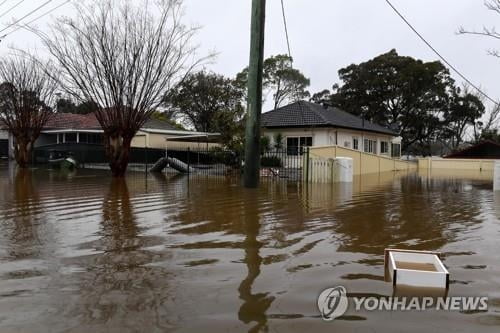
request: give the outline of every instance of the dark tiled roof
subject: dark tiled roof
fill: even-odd
[[[465,158],[488,159],[500,159],[500,143],[490,140],[486,140],[479,143],[460,150],[443,157],[446,158]]]
[[[361,130],[393,135],[398,135],[397,132],[385,127],[373,123],[366,120],[364,121],[360,118],[337,108],[331,107],[326,108],[321,105],[304,101],[299,101],[266,113],[262,114],[262,126],[266,128],[308,127],[337,127]]]
[[[176,128],[169,123],[165,121],[150,118],[143,126],[143,128],[147,129],[164,130],[178,130],[180,129]]]

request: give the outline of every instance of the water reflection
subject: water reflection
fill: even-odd
[[[12,260],[20,260],[24,258],[34,257],[39,254],[40,241],[38,238],[38,234],[36,216],[36,205],[39,200],[39,195],[32,174],[31,170],[18,169],[14,176],[12,189],[4,191],[7,196],[5,211],[3,210],[3,216],[2,220],[10,225],[8,236],[8,253]],[[11,197],[8,197],[9,193]]]
[[[380,255],[386,247],[396,247],[419,250],[434,250],[456,240],[458,234],[462,231],[473,228],[474,225],[482,222],[480,215],[484,199],[475,192],[469,184],[460,179],[452,178],[435,179],[413,175],[389,173],[383,173],[356,178],[353,184],[315,185],[313,190],[307,190],[308,208],[309,214],[323,216],[327,214],[331,216],[331,223],[321,223],[322,230],[332,230],[340,240],[339,251],[358,252]]]
[[[247,191],[241,187],[239,179],[132,174],[124,180],[113,180],[105,173],[81,170],[71,175],[41,170],[25,174],[11,174],[0,168],[0,331],[41,332],[63,332],[212,331],[331,331],[334,327],[317,319],[316,298],[320,289],[344,284],[351,293],[390,295],[393,287],[383,281],[383,249],[389,246],[447,252],[445,262],[452,276],[451,295],[486,294],[497,300],[500,269],[495,251],[498,247],[500,196],[491,192],[491,184],[482,180],[400,173],[379,174],[356,178],[353,184],[309,185],[281,182],[266,182],[257,190]],[[389,331],[420,320],[418,314],[402,313],[389,317],[382,313],[350,314],[346,318],[366,319],[336,321],[334,329],[347,332],[373,328]],[[426,320],[438,328],[449,329],[449,321],[468,331],[482,331],[483,322],[491,323],[499,306],[494,304],[488,314],[434,313],[426,313]]]
[[[74,267],[70,277],[77,279],[80,292],[79,300],[75,307],[66,308],[65,318],[79,318],[79,327],[91,329],[92,325],[99,324],[109,328],[122,326],[132,330],[140,330],[153,327],[166,330],[172,328],[168,323],[168,317],[162,315],[165,300],[169,298],[169,272],[164,268],[148,265],[156,260],[160,260],[164,255],[158,255],[147,249],[162,242],[160,237],[142,235],[142,230],[138,224],[127,182],[123,179],[112,179],[103,200],[101,226],[97,234],[99,239],[81,245],[80,249],[92,250],[94,254],[68,259],[66,264]]]
[[[250,332],[259,332],[263,329],[267,329],[267,319],[266,312],[275,298],[267,295],[269,293],[256,293],[252,292],[252,286],[261,272],[262,257],[260,256],[259,252],[263,245],[258,239],[260,227],[260,222],[258,206],[258,193],[254,190],[249,190],[244,194],[246,195],[244,208],[242,217],[242,221],[245,234],[245,239],[242,246],[245,252],[244,262],[247,267],[247,276],[241,283],[238,288],[239,296],[243,301],[238,313],[238,316],[241,321],[247,324],[251,322],[256,322],[255,326],[248,331]]]

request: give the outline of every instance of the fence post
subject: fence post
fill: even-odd
[[[305,181],[308,182],[309,182],[309,167],[310,161],[309,163],[310,152],[310,148],[308,147],[306,148],[305,163]]]
[[[190,173],[190,147],[188,147],[187,152],[188,150],[187,163],[187,172],[189,176]]]

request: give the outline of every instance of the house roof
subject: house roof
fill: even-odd
[[[66,113],[55,113],[49,120],[44,127],[44,130],[62,130],[66,129],[79,130],[101,130],[101,127],[94,113],[86,114],[86,115]],[[177,131],[179,130],[167,122],[155,119],[148,119],[142,128],[157,130]]]
[[[477,144],[470,146],[466,148],[452,153],[443,158],[464,158],[487,159],[500,159],[500,143],[493,141],[489,140],[485,140]]]
[[[159,130],[170,130],[177,131],[180,130],[169,123],[168,122],[156,119],[150,118],[143,126],[143,128]]]
[[[335,107],[326,107],[322,105],[304,101],[299,101],[262,114],[262,127],[267,128],[319,127],[336,127],[360,130],[386,134],[395,136],[399,134],[393,130],[365,120]]]
[[[45,130],[64,129],[79,129],[77,130],[90,129],[94,130],[97,129],[102,129],[94,114],[93,113],[85,115],[68,113],[55,113],[49,120],[44,127]]]

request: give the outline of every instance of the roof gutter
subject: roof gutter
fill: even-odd
[[[273,129],[299,128],[314,128],[312,127],[319,128],[339,128],[360,131],[364,131],[368,132],[389,135],[394,136],[398,136],[401,134],[388,130],[387,132],[374,130],[367,128],[357,128],[344,126],[334,125],[329,125],[322,124],[318,125],[314,125],[306,126],[301,125],[281,126],[262,126],[262,128]]]

